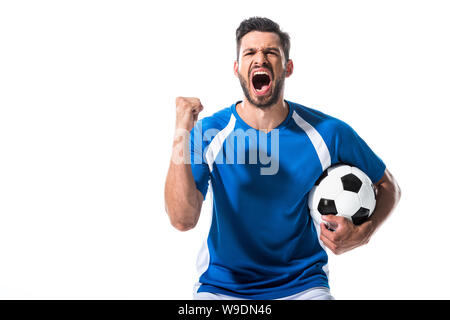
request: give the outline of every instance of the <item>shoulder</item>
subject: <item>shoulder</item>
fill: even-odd
[[[300,118],[307,123],[313,127],[322,134],[332,134],[338,133],[352,129],[347,123],[342,120],[318,110],[302,105],[297,103],[289,102],[293,108],[296,115],[295,117]]]
[[[203,131],[207,130],[212,129],[220,131],[224,129],[230,122],[232,118],[232,106],[221,109],[209,116],[205,117],[201,119],[197,122],[196,126],[200,126]]]
[[[217,134],[227,128],[234,129],[233,122],[234,117],[232,111],[232,105],[229,107],[223,108],[209,116],[207,116],[197,121],[191,133],[191,138],[197,139],[195,141],[202,142],[205,148],[210,143]],[[231,125],[233,128],[230,128]]]

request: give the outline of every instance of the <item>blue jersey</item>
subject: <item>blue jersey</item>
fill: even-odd
[[[252,128],[240,118],[236,110],[237,103],[197,122],[191,133],[191,168],[197,188],[205,197],[209,189],[213,200],[211,226],[207,239],[199,255],[198,266],[200,274],[197,288],[198,292],[210,292],[251,299],[274,299],[295,294],[313,287],[328,286],[327,254],[318,236],[318,232],[311,219],[308,207],[308,194],[315,182],[326,168],[337,163],[344,163],[358,167],[366,173],[374,183],[380,180],[385,170],[384,164],[350,126],[340,120],[302,105],[286,101],[289,108],[288,116],[278,127],[267,133]]]

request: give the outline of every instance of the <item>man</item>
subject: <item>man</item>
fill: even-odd
[[[173,145],[173,152],[165,187],[166,210],[173,226],[182,231],[192,229],[198,221],[202,205],[210,184],[213,200],[211,228],[205,245],[199,257],[200,277],[194,292],[194,299],[332,299],[329,289],[326,246],[337,255],[367,243],[373,234],[393,210],[400,198],[400,191],[395,180],[384,164],[350,126],[337,119],[317,111],[284,99],[284,80],[293,73],[293,63],[289,56],[290,42],[288,34],[281,31],[276,23],[266,18],[250,18],[242,22],[236,32],[237,48],[237,59],[234,64],[234,73],[239,78],[244,94],[243,100],[197,122],[198,116],[203,107],[199,99],[182,97],[176,98],[176,135]],[[322,218],[333,226],[334,232],[321,223],[319,235],[310,217],[307,204],[308,192],[325,169],[337,163],[346,163],[357,167],[367,173],[377,189],[377,206],[368,221],[357,226],[345,218],[329,215]]]

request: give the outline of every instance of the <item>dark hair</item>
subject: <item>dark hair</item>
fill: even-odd
[[[251,17],[241,22],[239,26],[236,31],[237,56],[237,60],[239,60],[239,52],[241,44],[241,40],[243,36],[252,31],[269,32],[275,33],[279,36],[286,60],[286,62],[289,58],[290,44],[290,38],[287,32],[281,32],[279,25],[275,22],[267,18],[261,17]]]

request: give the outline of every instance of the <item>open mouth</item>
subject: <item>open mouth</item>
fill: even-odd
[[[254,91],[256,95],[264,95],[268,93],[271,86],[272,81],[269,72],[263,70],[260,70],[253,72],[252,76],[251,81]]]

